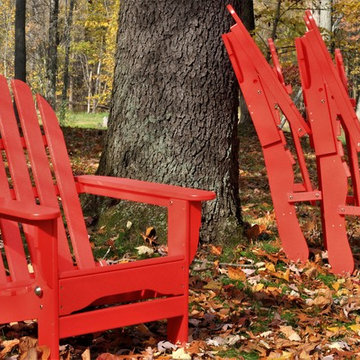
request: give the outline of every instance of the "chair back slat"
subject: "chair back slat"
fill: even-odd
[[[18,112],[25,143],[27,149],[33,176],[40,204],[51,207],[59,207],[58,201],[54,186],[54,183],[49,165],[49,161],[46,152],[33,97],[31,90],[24,82],[14,79],[11,83]],[[73,264],[68,242],[63,222],[59,217],[58,222],[59,265],[60,270],[68,270],[72,268]]]
[[[6,79],[0,76],[0,133],[5,149],[5,153],[10,173],[12,184],[16,198],[20,200],[34,202],[33,191],[24,153],[21,142],[13,107],[11,96],[8,88]],[[21,237],[19,228],[17,223],[1,219],[0,224],[4,245],[6,258],[8,265],[11,278],[12,281],[19,281],[29,279],[29,275],[26,257]],[[0,162],[0,190],[3,198],[11,198],[10,187],[4,164],[4,157]],[[24,231],[29,238],[33,230],[32,226],[24,226]],[[35,246],[33,242],[29,241],[29,245],[30,253],[33,253],[32,247]]]
[[[0,226],[7,264],[9,272],[13,281],[18,281],[27,280],[29,276],[27,269],[27,262],[18,224],[14,222],[2,219],[0,221]],[[11,195],[8,183],[6,172],[2,159],[0,162],[0,192],[4,198],[11,198]],[[3,283],[7,277],[2,257],[0,255],[0,282]]]
[[[62,206],[64,211],[76,261],[79,268],[91,268],[95,266],[94,260],[90,244],[76,187],[68,155],[64,138],[55,113],[46,100],[37,94],[37,102],[45,132],[52,162],[62,202]]]
[[[1,94],[0,101],[0,132],[4,145],[14,189],[17,199],[27,202],[34,202],[34,199],[31,182],[27,165],[22,145],[21,143],[19,131],[13,108],[12,99],[8,87],[6,79],[1,76],[0,79],[0,90]]]

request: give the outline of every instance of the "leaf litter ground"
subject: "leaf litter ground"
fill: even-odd
[[[61,354],[63,359],[89,359],[108,360],[131,359],[287,359],[360,359],[360,282],[358,269],[352,276],[344,277],[335,276],[330,271],[320,234],[319,213],[308,205],[302,205],[297,211],[311,250],[311,260],[304,265],[289,261],[281,250],[281,245],[277,236],[275,220],[261,150],[256,135],[241,134],[241,142],[246,144],[246,152],[240,152],[242,213],[245,223],[243,237],[224,243],[202,245],[191,267],[190,282],[189,328],[191,340],[185,350],[166,341],[166,322],[157,322],[61,340]],[[48,355],[47,349],[36,347],[36,321],[1,325],[1,338],[0,359],[46,359]],[[65,128],[65,134],[75,174],[95,172],[102,147],[103,131]],[[148,229],[138,236],[143,237],[144,245],[130,253],[129,257],[162,255],[166,250],[149,238],[152,230]],[[349,225],[349,236],[359,269],[359,245],[360,229],[359,222],[355,218]],[[310,152],[307,156],[310,163],[313,158]]]

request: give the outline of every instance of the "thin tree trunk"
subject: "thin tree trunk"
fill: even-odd
[[[48,54],[47,65],[47,76],[48,84],[47,95],[47,99],[51,105],[55,109],[56,107],[56,89],[57,67],[57,48],[59,40],[58,37],[58,26],[59,4],[59,0],[50,0],[50,13],[49,36]]]
[[[318,0],[317,6],[316,7],[313,11],[313,16],[319,27],[326,30],[329,34],[332,30],[332,0]]]
[[[65,117],[65,113],[69,83],[69,69],[70,55],[71,35],[71,31],[73,19],[73,13],[75,2],[75,0],[70,0],[69,9],[66,16],[65,23],[64,37],[65,39],[65,53],[64,66],[63,83],[61,103],[61,107],[60,120],[63,121]]]
[[[101,60],[99,60],[97,68],[95,86],[94,91],[94,95],[99,95],[100,91],[100,79],[101,67],[102,63]],[[92,113],[95,113],[99,101],[94,97],[93,96],[93,100]]]
[[[238,88],[220,35],[228,30],[233,21],[225,8],[225,3],[217,0],[209,0],[205,2],[182,0],[136,1],[125,0],[121,2],[114,88],[105,148],[101,158],[98,173],[212,190],[217,193],[217,200],[204,204],[202,240],[225,240],[240,221],[238,150],[237,126],[238,118]],[[239,1],[233,1],[238,12]]]
[[[15,23],[15,78],[21,80],[25,82],[26,80],[26,45],[25,32],[26,10],[26,0],[16,0]]]
[[[69,79],[69,93],[68,104],[68,108],[71,112],[73,109],[73,100],[74,102],[73,95],[73,78],[70,74]]]
[[[89,71],[88,83],[88,87],[87,104],[87,113],[89,114],[91,111],[91,101],[92,93],[91,89],[92,79],[92,70]]]
[[[253,32],[255,29],[255,22],[254,15],[253,0],[245,0],[240,2],[240,11],[239,13],[242,21],[249,32]],[[246,104],[240,91],[240,117],[239,121],[243,126],[248,127],[252,127],[252,121]]]

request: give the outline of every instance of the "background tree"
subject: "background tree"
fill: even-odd
[[[70,54],[71,36],[71,32],[73,20],[73,13],[75,2],[75,0],[70,0],[68,11],[66,11],[65,21],[64,40],[65,55],[64,60],[63,83],[61,99],[60,120],[62,123],[65,119],[65,109],[67,105],[69,80],[69,68]]]
[[[15,78],[26,82],[26,53],[25,30],[26,8],[26,0],[16,0],[15,21]]]
[[[124,0],[121,4],[119,23],[114,89],[105,146],[101,159],[98,173],[213,190],[217,192],[217,200],[205,204],[202,239],[212,240],[221,236],[230,223],[237,225],[240,220],[240,204],[238,190],[238,140],[237,136],[238,108],[238,87],[221,39],[221,34],[229,30],[232,20],[223,3],[216,0],[201,2],[170,0],[132,2]]]
[[[53,108],[56,109],[56,90],[57,68],[57,49],[59,41],[58,32],[59,3],[59,0],[50,0],[50,5],[49,10],[50,14],[49,21],[49,29],[48,34],[49,38],[48,45],[48,55],[46,65],[47,63],[47,78],[48,84],[47,99]]]
[[[253,34],[255,29],[255,24],[254,9],[253,0],[245,0],[241,1],[239,5],[240,9],[239,15],[247,30]],[[240,96],[240,123],[247,125],[252,124],[252,121],[244,99],[242,95]],[[241,90],[240,93],[241,94]]]

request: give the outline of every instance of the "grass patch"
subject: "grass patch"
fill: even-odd
[[[278,253],[280,249],[278,249],[280,248],[269,243],[262,243],[261,247],[268,253],[270,254],[274,254]]]
[[[330,288],[331,288],[333,283],[336,282],[337,279],[335,275],[331,274],[318,274],[316,278],[316,279],[321,281],[327,286]]]
[[[71,127],[87,128],[100,129],[107,129],[103,126],[104,118],[109,116],[107,112],[96,113],[76,112],[67,112],[66,115],[64,125]]]

